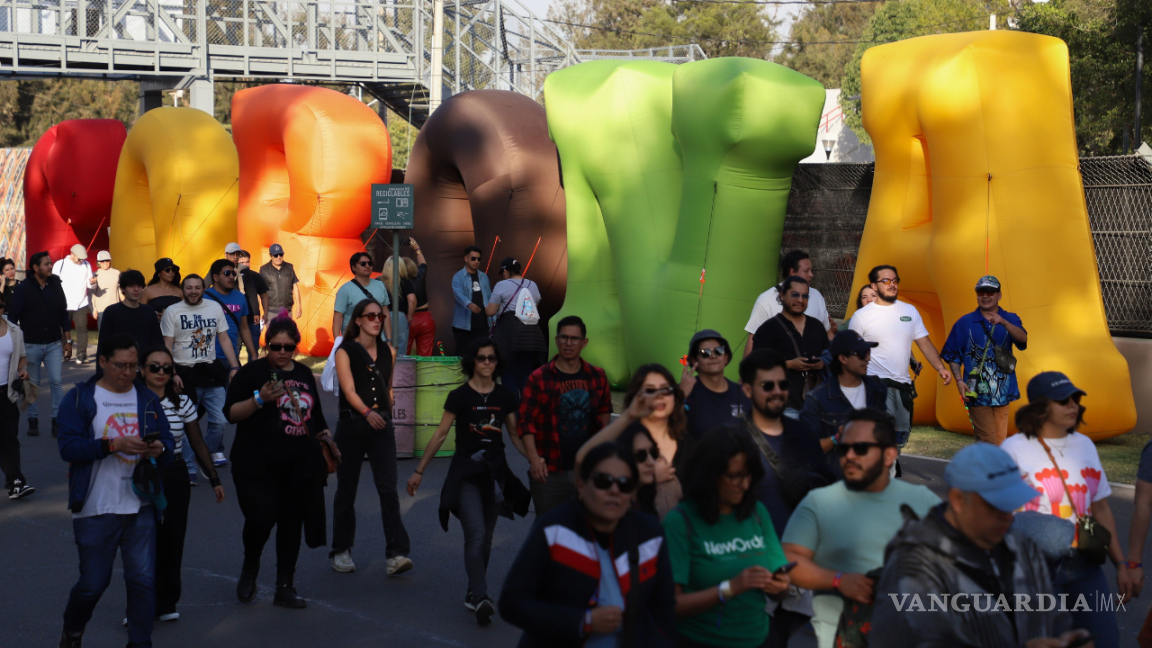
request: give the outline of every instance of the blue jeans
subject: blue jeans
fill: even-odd
[[[51,417],[55,420],[62,397],[62,379],[61,375],[63,359],[63,346],[59,340],[49,344],[26,344],[27,365],[26,369],[33,384],[40,386],[41,382],[41,362],[47,370],[51,390],[51,398],[52,404]],[[29,405],[27,411],[29,419],[38,419],[38,405],[34,402]]]
[[[226,392],[224,387],[196,387],[197,400],[206,408],[205,417],[207,424],[203,429],[203,437],[209,453],[224,453],[224,433],[227,422],[223,410]],[[197,469],[195,454],[186,440],[183,455],[189,474],[197,474]]]
[[[1062,560],[1051,572],[1053,586],[1057,594],[1067,594],[1067,607],[1071,610],[1072,629],[1086,629],[1095,637],[1094,643],[1097,648],[1118,648],[1120,642],[1118,624],[1113,607],[1101,605],[1103,599],[1108,599],[1115,607],[1115,594],[1112,590],[1101,566],[1091,564],[1074,554],[1072,557]],[[1075,610],[1077,598],[1082,595],[1090,610]]]
[[[151,507],[142,507],[140,514],[128,515],[109,514],[73,519],[75,539],[79,553],[80,578],[71,591],[63,619],[65,630],[75,633],[83,631],[102,595],[110,583],[117,551],[120,550],[127,592],[128,647],[148,648],[152,646],[151,636],[154,622],[155,598],[156,529],[155,518]]]

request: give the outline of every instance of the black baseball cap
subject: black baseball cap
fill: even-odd
[[[1087,395],[1084,391],[1076,387],[1064,373],[1053,371],[1039,373],[1029,381],[1027,388],[1027,395],[1030,402],[1041,397],[1056,401],[1061,401],[1076,394]]]
[[[851,353],[863,354],[878,346],[878,343],[866,341],[858,332],[850,329],[846,329],[838,332],[833,339],[829,346],[829,351],[833,358]]]

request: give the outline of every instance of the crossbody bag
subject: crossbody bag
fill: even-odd
[[[1037,439],[1046,452],[1056,469],[1073,509],[1073,515],[1077,516],[1075,522],[1076,531],[1075,536],[1077,548],[1088,560],[1097,565],[1102,565],[1106,562],[1108,555],[1108,548],[1111,542],[1112,536],[1110,531],[1090,514],[1078,515],[1075,510],[1074,501],[1071,492],[1065,480],[1064,475],[1049,447],[1041,437],[1037,436]],[[1090,502],[1085,502],[1086,509],[1090,506]]]
[[[817,372],[802,371],[801,373],[803,380],[801,399],[804,399],[810,391],[816,387],[818,383],[818,377]],[[778,314],[773,319],[780,327],[793,346],[797,358],[804,358],[804,357],[795,338],[789,332],[783,321],[783,314]]]

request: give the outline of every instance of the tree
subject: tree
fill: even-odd
[[[0,142],[5,146],[32,146],[50,128],[61,121],[69,119],[118,119],[128,127],[134,122],[137,110],[138,83],[129,81],[107,81],[83,79],[52,79],[54,80],[0,81]]]
[[[813,4],[806,6],[792,25],[789,40],[775,60],[780,64],[800,72],[819,81],[828,88],[839,88],[847,65],[852,59],[858,41],[881,2],[860,2],[847,4]],[[845,41],[844,44],[831,44],[832,41]]]

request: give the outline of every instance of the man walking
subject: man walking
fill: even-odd
[[[26,368],[33,384],[39,387],[41,382],[41,363],[47,371],[52,395],[51,427],[53,438],[58,435],[57,415],[62,397],[62,363],[72,356],[71,323],[67,310],[66,298],[59,277],[52,273],[52,262],[48,252],[37,252],[30,257],[30,275],[15,288],[12,303],[8,313],[10,321],[20,326],[24,334],[28,362]],[[39,436],[38,405],[34,402],[28,406],[28,436]]]
[[[1000,309],[1001,283],[993,276],[984,276],[976,284],[977,309],[959,319],[953,326],[942,350],[941,357],[950,364],[962,399],[967,406],[976,440],[998,445],[1007,438],[1008,422],[1008,404],[1020,398],[1014,363],[1009,368],[1007,358],[1013,345],[1023,351],[1027,345],[1027,334],[1017,314]]]
[[[803,278],[792,276],[784,279],[779,288],[780,299],[783,310],[762,324],[753,337],[753,350],[770,349],[785,359],[787,379],[789,383],[789,399],[785,415],[798,420],[806,393],[816,386],[824,368],[824,362],[820,357],[828,345],[828,335],[822,324],[815,318],[804,313],[811,289]]]
[[[208,420],[204,440],[208,449],[222,448],[224,431],[227,423],[223,410],[226,383],[240,367],[228,332],[230,325],[228,317],[217,302],[203,299],[204,287],[202,278],[191,273],[182,280],[183,301],[168,307],[162,316],[161,327],[165,345],[172,352],[177,368],[177,377],[185,393],[194,394],[199,404],[203,406]],[[193,462],[188,465],[191,486],[198,483],[197,470]],[[228,365],[218,363],[216,347],[218,343]],[[221,450],[220,456],[213,458],[215,463],[224,458]]]
[[[60,647],[80,648],[83,632],[112,576],[117,549],[121,554],[127,593],[128,646],[150,646],[155,609],[156,524],[161,515],[159,503],[136,494],[134,470],[139,461],[153,461],[163,467],[174,459],[174,442],[159,398],[141,383],[134,383],[139,360],[135,341],[125,333],[111,334],[98,361],[103,376],[93,376],[70,391],[60,410],[61,430],[58,444],[61,458],[69,464],[69,506],[73,515],[73,527],[80,558],[80,578],[71,591],[65,611]],[[157,440],[143,440],[153,434]],[[156,488],[160,486],[157,470]]]
[[[69,256],[57,261],[52,268],[52,273],[59,277],[66,299],[67,312],[75,333],[76,348],[74,350],[76,364],[87,364],[88,323],[87,319],[90,308],[90,291],[92,284],[93,275],[84,246],[77,244],[71,247]]]
[[[281,311],[288,311],[294,319],[300,320],[302,313],[302,302],[299,289],[299,281],[292,264],[285,261],[283,247],[279,244],[272,244],[269,249],[271,260],[260,268],[260,274],[267,286],[268,296],[268,304],[265,314],[265,320],[271,320]]]
[[[103,321],[108,324],[108,333],[128,333],[137,343],[139,349],[149,349],[164,342],[156,312],[151,306],[140,303],[140,297],[145,287],[145,277],[140,271],[131,269],[119,274],[119,290],[123,296],[123,300],[108,307],[103,314]],[[110,336],[104,336],[99,339],[97,353],[98,358],[106,344],[106,339]],[[102,372],[97,365],[97,376]]]
[[[918,311],[913,305],[898,300],[900,278],[895,267],[887,265],[873,267],[869,274],[869,279],[878,296],[876,300],[855,312],[849,326],[865,339],[879,344],[873,349],[868,367],[868,373],[881,379],[888,389],[887,411],[892,415],[897,433],[896,446],[901,448],[907,443],[910,433],[915,393],[913,382],[909,374],[909,358],[913,342],[920,349],[927,361],[942,377],[945,385],[950,384],[953,377],[929,338],[928,332]]]
[[[691,338],[686,363],[681,378],[680,387],[685,396],[684,407],[687,420],[687,432],[698,440],[713,428],[723,426],[737,420],[751,410],[751,402],[740,385],[726,378],[723,372],[732,358],[732,350],[726,339],[713,329],[705,329],[698,332]]]
[[[863,604],[872,604],[876,572],[883,566],[885,546],[903,525],[901,506],[907,503],[920,518],[941,501],[926,487],[890,478],[889,471],[897,459],[896,432],[888,415],[871,409],[852,411],[844,427],[841,443],[836,446],[844,479],[829,486],[811,491],[793,512],[781,540],[787,559],[799,563],[791,573],[793,584],[815,591],[813,624],[820,648],[832,648],[845,599]]]
[[[381,331],[385,337],[391,336],[390,301],[386,288],[380,280],[371,278],[373,261],[367,252],[356,252],[349,259],[350,269],[354,277],[339,288],[336,294],[333,317],[333,337],[342,336],[346,324],[350,319],[356,305],[365,299],[373,299],[383,307],[384,323]]]
[[[225,258],[233,262],[238,273],[237,282],[237,287],[246,298],[250,317],[249,331],[254,344],[259,347],[262,319],[262,315],[268,312],[268,286],[260,274],[250,269],[251,254],[234,243],[229,243],[225,249]]]
[[[121,297],[118,284],[121,271],[112,268],[112,259],[109,251],[103,250],[97,253],[98,269],[90,281],[92,306],[97,319],[97,330],[100,331],[103,314],[108,307],[120,301]]]
[[[462,353],[474,338],[488,336],[491,322],[485,313],[485,309],[491,294],[490,282],[486,274],[477,272],[482,259],[482,252],[479,247],[472,245],[465,248],[464,267],[454,275],[452,282],[455,304],[452,326],[457,354]]]
[[[745,329],[748,335],[743,354],[746,357],[753,349],[752,337],[763,323],[780,312],[782,308],[778,287],[774,285],[757,298]],[[808,253],[801,250],[793,250],[782,257],[780,263],[783,278],[798,276],[811,284],[815,275]],[[830,338],[836,331],[835,323],[829,316],[824,298],[817,289],[811,287],[809,299],[804,313],[820,321]]]
[[[946,502],[933,507],[924,519],[908,523],[887,546],[884,570],[876,588],[869,645],[881,646],[979,646],[989,648],[1067,646],[1089,634],[1087,630],[1071,631],[1072,617],[1065,609],[1055,609],[1056,591],[1051,582],[1043,552],[1024,535],[1012,530],[1013,512],[1036,497],[1036,491],[1023,481],[1019,467],[1005,451],[986,443],[976,443],[959,451],[947,466],[944,477],[949,488]],[[1012,609],[981,603],[997,601],[1002,596],[1011,603]],[[943,609],[932,604],[933,599],[950,601]],[[1045,607],[1043,597],[1051,597],[1053,605]]]
[[[612,410],[611,395],[605,372],[583,360],[580,355],[588,343],[585,323],[578,316],[569,316],[559,320],[555,340],[559,352],[553,360],[530,374],[522,392],[518,421],[519,432],[524,442],[532,479],[530,489],[537,517],[561,504],[576,494],[573,471],[577,452],[586,441],[608,423]]]

